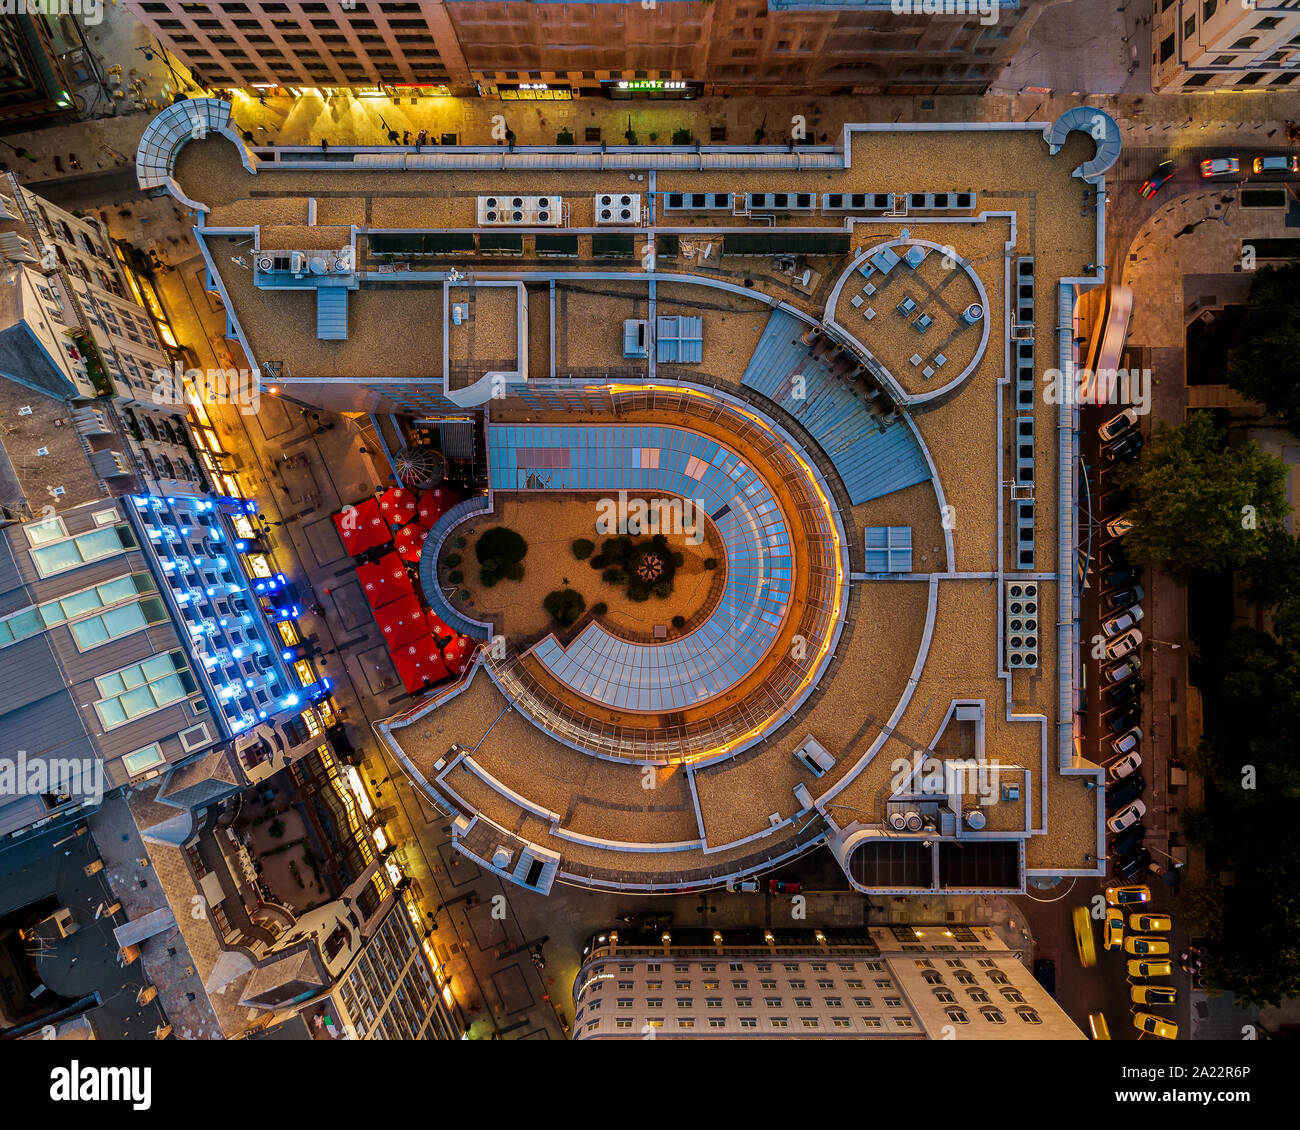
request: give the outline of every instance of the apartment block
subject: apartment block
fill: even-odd
[[[1152,88],[1161,93],[1198,89],[1243,91],[1294,88],[1300,73],[1300,0],[1262,0],[1245,4],[1227,0],[1156,0],[1152,34]]]
[[[128,5],[209,88],[348,87],[360,95],[471,92],[513,100],[551,100],[601,95],[613,98],[690,98],[701,94],[803,92],[819,94],[977,94],[985,91],[1030,31],[1038,6],[1002,0],[949,15],[895,12],[890,0],[719,0],[706,4],[685,0],[569,3],[556,0],[423,0],[403,4],[361,0],[351,7],[313,3],[187,3],[176,0],[128,0]]]
[[[150,311],[135,298],[105,226],[95,217],[74,215],[27,190],[11,173],[0,179],[0,252],[8,285],[0,299],[0,354],[5,382],[19,387],[7,394],[31,402],[33,393],[52,408],[59,427],[69,423],[83,442],[95,477],[111,495],[137,490],[160,492],[199,490],[206,484],[187,428],[185,404],[171,394],[173,381],[160,382],[159,374],[171,374],[173,361],[159,339]],[[48,496],[14,500],[33,514],[60,497],[60,482],[50,482]]]
[[[592,938],[575,982],[574,1039],[775,1038],[937,1039],[957,1037],[1002,1040],[1083,1039],[1083,1035],[991,926],[909,925],[855,929],[673,930],[659,938],[608,931]]]
[[[66,65],[61,38],[48,17],[39,13],[33,3],[25,13],[0,15],[0,121],[6,124],[39,122],[75,114],[73,91],[76,85]]]

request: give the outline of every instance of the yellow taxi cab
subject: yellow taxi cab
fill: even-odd
[[[1149,979],[1168,976],[1172,976],[1172,964],[1166,960],[1128,960],[1127,965],[1127,971],[1130,979]]]
[[[1124,939],[1124,949],[1131,954],[1149,956],[1170,954],[1170,944],[1164,938],[1130,935]]]
[[[1133,985],[1130,992],[1131,1000],[1135,1003],[1153,1005],[1174,1005],[1177,1001],[1177,990],[1174,986]]]
[[[1151,895],[1149,887],[1145,885],[1133,885],[1121,886],[1117,885],[1105,888],[1105,896],[1108,904],[1112,906],[1123,906],[1144,903],[1150,901]]]
[[[1072,912],[1072,918],[1077,950],[1082,967],[1089,968],[1096,964],[1095,936],[1092,930],[1092,920],[1089,908],[1085,906],[1078,906]]]
[[[1111,1040],[1107,1022],[1103,1013],[1099,1012],[1089,1013],[1088,1020],[1090,1033],[1092,1040]]]
[[[1133,1026],[1141,1033],[1163,1039],[1173,1040],[1177,1039],[1178,1029],[1175,1023],[1145,1012],[1138,1012],[1133,1015]]]
[[[1108,907],[1106,911],[1103,929],[1103,948],[1108,951],[1121,948],[1124,940],[1124,918],[1122,910],[1114,907]]]
[[[1172,930],[1172,920],[1168,915],[1160,914],[1130,914],[1129,919],[1129,930],[1138,933],[1164,933]]]

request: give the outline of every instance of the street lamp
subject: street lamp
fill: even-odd
[[[1182,645],[1180,644],[1162,640],[1151,637],[1147,637],[1148,642],[1155,644],[1161,644],[1169,647],[1174,650],[1180,649]]]

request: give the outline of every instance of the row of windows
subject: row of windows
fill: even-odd
[[[748,1009],[754,1007],[754,997],[739,997],[731,1000],[735,1008]],[[882,1005],[891,1008],[901,1008],[905,1005],[900,997],[888,996],[882,998]],[[616,998],[616,1007],[621,1010],[629,1010],[635,1008],[635,998]],[[645,1007],[649,1009],[663,1009],[664,997],[646,997]],[[766,1008],[784,1008],[784,997],[764,997]],[[868,1010],[873,1007],[873,999],[869,997],[854,997],[854,1006]],[[795,997],[794,1001],[795,1007],[809,1009],[813,1007],[813,997]],[[827,1007],[842,1007],[843,1001],[840,996],[822,998]],[[705,998],[706,1008],[721,1008],[724,1004],[723,998]],[[693,998],[675,998],[676,1008],[693,1008]],[[602,1003],[599,999],[590,1001],[586,1007],[592,1011],[601,1009]]]
[[[854,1029],[854,1020],[846,1016],[835,1016],[828,1019],[828,1026],[837,1029]],[[883,1029],[884,1021],[880,1016],[858,1018],[858,1025],[865,1029]],[[767,1027],[777,1030],[788,1029],[791,1024],[790,1017],[769,1017]],[[915,1029],[915,1021],[909,1017],[894,1017],[889,1020],[896,1029]],[[725,1017],[710,1017],[705,1021],[710,1029],[727,1029],[731,1022]],[[697,1027],[697,1017],[680,1017],[675,1020],[678,1030],[689,1030]],[[821,1029],[822,1020],[816,1017],[799,1018],[799,1025],[806,1029]],[[739,1018],[735,1025],[742,1030],[759,1028],[758,1018]],[[634,1030],[636,1024],[635,1020],[620,1018],[615,1020],[615,1029],[622,1031]],[[665,1022],[660,1019],[648,1019],[641,1030],[662,1030]],[[587,1021],[586,1030],[595,1031],[601,1027],[601,1019]]]
[[[718,962],[702,962],[698,963],[674,962],[672,966],[675,973],[687,973],[695,970],[706,973],[717,972]],[[861,964],[866,972],[884,972],[883,962],[867,961]],[[745,961],[733,961],[728,963],[728,971],[733,972],[745,972],[749,967]],[[819,961],[808,963],[811,972],[824,972],[829,970],[831,963]],[[753,968],[758,972],[772,972],[775,964],[769,961],[755,962]],[[654,973],[662,972],[663,962],[647,962],[640,966],[646,971]],[[857,962],[838,962],[834,965],[842,972],[853,972],[857,970]],[[632,973],[639,967],[634,963],[620,962],[617,967],[618,973]],[[797,973],[803,969],[800,962],[783,962],[781,967],[787,972]],[[612,962],[593,968],[593,972],[607,971]]]
[[[149,573],[135,573],[72,593],[67,596],[24,609],[0,621],[0,648],[66,622],[115,605],[125,600],[134,600],[142,594],[157,591]]]

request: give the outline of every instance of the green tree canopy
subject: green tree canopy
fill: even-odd
[[[1229,350],[1227,379],[1230,386],[1248,398],[1263,403],[1271,414],[1277,415],[1292,434],[1300,436],[1300,262],[1291,262],[1279,267],[1264,267],[1255,274],[1244,319],[1235,345]]]
[[[1143,566],[1157,566],[1184,581],[1197,571],[1217,572],[1240,567],[1266,550],[1265,538],[1290,510],[1285,497],[1286,465],[1252,443],[1229,449],[1225,434],[1208,413],[1194,412],[1176,427],[1160,422],[1153,433],[1139,462],[1120,469],[1115,481],[1134,496],[1130,514],[1135,525],[1124,541],[1130,557]]]

